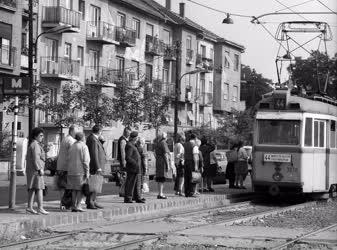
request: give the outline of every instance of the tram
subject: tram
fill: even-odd
[[[273,196],[283,193],[319,193],[336,192],[337,178],[337,135],[336,131],[337,113],[337,101],[320,96],[293,95],[288,89],[276,89],[272,93],[266,94],[263,98],[257,105],[257,110],[254,125],[253,154],[253,159],[252,182],[254,191],[260,193],[268,193]]]

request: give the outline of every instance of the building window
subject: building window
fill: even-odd
[[[139,62],[137,61],[132,60],[131,63],[131,71],[132,71],[134,76],[134,80],[138,80],[139,78]]]
[[[49,91],[49,103],[53,105],[57,104],[57,88],[50,88]]]
[[[238,100],[238,87],[237,86],[233,86],[233,97],[232,95],[233,99],[232,97],[233,102],[237,102]]]
[[[210,59],[213,60],[214,60],[214,50],[212,47],[210,50]]]
[[[224,84],[224,100],[228,100],[229,96],[229,84],[225,83]]]
[[[89,50],[88,57],[88,66],[92,67],[96,67],[94,68],[98,67],[99,63],[98,61],[99,59],[98,55],[98,51],[94,50]]]
[[[121,13],[117,13],[117,26],[120,27],[125,27],[126,25],[126,18],[125,14]]]
[[[133,28],[136,32],[136,38],[140,39],[138,38],[140,38],[140,20],[139,20],[135,18],[133,18]]]
[[[225,51],[225,55],[224,53],[225,56],[224,67],[229,68],[230,68],[230,55],[229,51]]]
[[[125,59],[122,57],[117,56],[116,58],[117,66],[117,70],[118,70],[121,75],[123,71],[124,73],[125,65]]]
[[[234,71],[238,71],[239,69],[239,55],[235,54],[234,55]]]
[[[81,66],[85,65],[84,64],[84,48],[82,46],[78,46],[77,49],[77,58],[80,63]]]
[[[191,36],[187,36],[186,41],[186,48],[188,49],[192,49],[192,37]]]
[[[213,93],[213,83],[214,82],[210,81],[209,82],[207,93]]]
[[[206,58],[206,46],[202,45],[201,46],[201,54],[203,58]]]
[[[82,15],[82,20],[85,20],[85,1],[83,0],[79,0],[79,9],[78,10],[82,13],[81,17]]]
[[[45,50],[46,48],[45,55],[50,59],[48,60],[56,61],[58,56],[58,41],[53,39],[45,38]]]
[[[3,64],[9,65],[10,63],[10,40],[3,38],[0,37],[0,63]]]
[[[169,30],[164,29],[163,32],[163,40],[165,44],[171,44],[171,34]]]
[[[146,26],[146,35],[153,36],[154,34],[154,26],[151,24],[147,23]]]
[[[148,82],[152,82],[153,69],[152,65],[148,64],[146,64],[146,79]]]
[[[65,43],[64,56],[65,57],[69,59],[71,59],[71,54],[72,50],[71,52],[71,46],[73,46],[69,43]]]
[[[166,61],[164,61],[163,72],[163,83],[165,84],[169,82],[170,70],[170,62]]]
[[[101,9],[99,7],[92,5],[90,5],[90,9],[89,10],[91,25],[96,26],[98,26],[100,21],[101,21]]]

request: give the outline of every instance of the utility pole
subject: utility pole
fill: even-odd
[[[33,39],[33,0],[29,0],[29,24],[29,38],[28,59],[28,73],[30,84],[29,106],[29,136],[34,126],[34,122],[35,110],[33,106],[34,106],[34,95],[33,91],[34,87],[34,83],[33,74],[34,76],[33,69],[33,56],[37,57],[35,56],[37,55],[33,55],[34,42]]]
[[[174,113],[174,139],[175,143],[177,141],[178,125],[178,105],[180,93],[180,74],[181,56],[181,43],[180,41],[176,41],[175,45],[176,59],[176,74],[175,89],[174,96],[175,94]]]

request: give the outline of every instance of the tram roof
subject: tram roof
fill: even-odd
[[[296,112],[303,112],[321,114],[331,115],[337,117],[337,101],[330,98],[319,96],[306,96],[292,95],[289,90],[275,90],[265,95],[264,95],[262,100],[256,106],[258,111],[265,111]],[[283,103],[286,106],[282,106]]]

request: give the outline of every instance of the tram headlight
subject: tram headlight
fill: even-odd
[[[273,174],[272,178],[276,181],[281,181],[283,179],[283,175],[281,173],[277,172]]]

